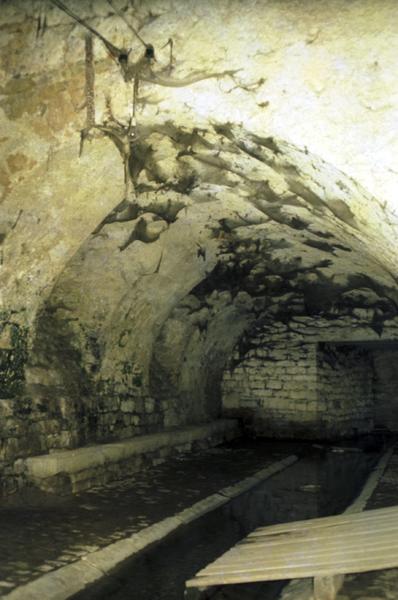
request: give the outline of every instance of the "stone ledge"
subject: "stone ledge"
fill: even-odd
[[[84,447],[72,450],[55,451],[49,454],[30,457],[25,460],[26,470],[28,479],[41,489],[52,492],[65,493],[82,491],[96,485],[119,479],[122,475],[126,476],[139,469],[144,461],[151,463],[174,453],[192,450],[194,445],[198,442],[202,447],[209,447],[234,438],[239,435],[238,421],[231,419],[222,419],[209,423],[187,427],[182,429],[174,429],[107,444]]]

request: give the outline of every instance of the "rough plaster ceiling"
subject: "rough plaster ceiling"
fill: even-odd
[[[2,223],[2,289],[4,310],[21,311],[14,318],[32,326],[31,342],[38,352],[32,359],[27,381],[34,386],[66,368],[79,380],[70,363],[60,364],[65,345],[81,357],[83,369],[94,382],[111,382],[116,392],[134,385],[134,377],[162,393],[203,400],[219,380],[227,357],[243,332],[267,315],[318,314],[346,314],[358,309],[369,311],[369,324],[378,329],[397,312],[397,224],[390,210],[395,200],[395,110],[397,44],[391,30],[397,11],[396,2],[382,1],[375,16],[374,3],[363,0],[352,2],[150,2],[116,4],[158,50],[154,72],[165,73],[169,48],[160,49],[172,36],[176,61],[169,79],[183,80],[198,71],[208,74],[240,69],[234,76],[213,78],[179,88],[143,83],[129,157],[122,153],[132,109],[133,83],[124,81],[119,67],[108,57],[102,44],[95,40],[95,104],[97,125],[107,123],[108,133],[86,142],[79,157],[80,131],[85,125],[85,93],[84,30],[49,3],[20,1],[1,4],[1,67],[4,78],[0,107],[3,112]],[[70,2],[69,6],[117,46],[133,45],[132,58],[143,52],[125,24],[105,2]],[[339,167],[377,193],[377,199],[340,171]],[[124,179],[123,158],[129,163],[128,186]],[[131,365],[132,380],[126,376],[126,363]]]

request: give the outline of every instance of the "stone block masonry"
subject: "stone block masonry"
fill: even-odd
[[[248,430],[260,435],[283,438],[331,439],[351,436],[372,431],[375,424],[396,431],[398,427],[398,379],[396,368],[398,353],[393,342],[397,337],[396,324],[392,322],[383,334],[391,344],[384,345],[386,340],[380,339],[370,327],[348,318],[341,318],[328,322],[324,319],[300,318],[296,317],[288,324],[276,323],[250,341],[249,347],[242,353],[236,352],[230,369],[225,371],[223,379],[223,403],[225,414],[241,417]]]
[[[316,344],[290,343],[287,341],[271,344],[251,350],[245,360],[233,371],[224,373],[224,410],[243,413],[247,426],[271,437],[284,437],[305,436],[310,424],[317,420]]]
[[[317,349],[317,376],[319,421],[327,437],[351,436],[360,433],[370,431],[373,427],[373,363],[371,353],[363,348],[347,345],[337,346],[333,344],[326,344],[320,343]]]

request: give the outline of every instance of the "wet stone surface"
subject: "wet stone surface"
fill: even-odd
[[[306,444],[291,446],[300,456],[300,460],[252,489],[188,525],[154,547],[139,555],[128,560],[111,574],[87,589],[73,596],[73,600],[155,600],[183,600],[186,581],[234,545],[258,526],[328,515],[342,512],[354,499],[365,482],[379,455],[375,450],[363,452],[356,442],[350,442],[348,448]],[[214,600],[275,600],[284,582],[277,581],[254,584],[228,585],[215,590]],[[263,444],[259,441],[259,450]]]
[[[11,498],[0,503],[0,595],[6,594],[14,588],[53,570],[75,561],[93,551],[131,535],[148,526],[182,510],[222,488],[237,482],[266,466],[300,450],[301,446],[262,442],[237,442],[232,444],[170,459],[158,466],[136,474],[125,481],[115,483],[74,496],[61,498],[37,492],[25,498]]]

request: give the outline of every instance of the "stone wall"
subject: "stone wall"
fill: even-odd
[[[375,396],[374,405],[374,418],[376,426],[386,427],[393,431],[398,431],[398,351],[396,348],[390,349],[387,347],[382,350],[374,350],[374,358],[375,380],[374,387]]]
[[[297,342],[271,343],[251,350],[242,362],[231,372],[227,370],[224,375],[223,393],[224,397],[224,409],[228,412],[237,411],[244,416],[246,426],[268,436],[289,437],[307,437],[310,431],[315,435],[313,428],[317,420],[316,353],[316,345]]]
[[[321,343],[317,349],[317,407],[322,437],[328,437],[351,436],[372,430],[373,426],[373,403],[374,399],[373,384],[373,361],[370,352],[359,347],[347,345],[339,346]]]
[[[289,323],[276,323],[266,326],[245,344],[240,343],[235,350],[233,359],[223,375],[223,404],[225,414],[241,417],[249,430],[262,435],[288,438],[294,435],[310,438],[336,438],[372,431],[374,424],[384,425],[394,431],[397,427],[397,403],[398,379],[395,370],[397,350],[386,351],[391,340],[397,338],[397,321],[391,321],[381,336],[359,318],[336,318],[332,320],[295,317]]]

